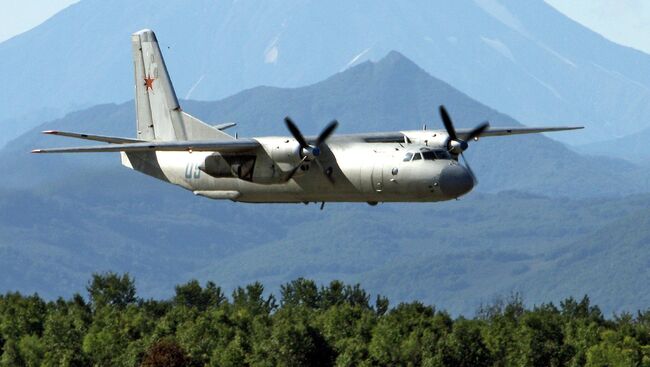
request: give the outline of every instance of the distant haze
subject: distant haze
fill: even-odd
[[[574,0],[570,1],[562,0],[544,0],[549,4],[566,15],[587,27],[601,34],[612,41],[650,53],[650,38],[646,36],[650,33],[650,3],[646,0]]]
[[[62,9],[80,0],[32,0],[21,2],[13,0],[0,0],[0,9],[3,9],[0,13],[0,43],[16,35],[24,32],[40,24]]]
[[[578,22],[601,34],[612,41],[650,53],[650,38],[644,36],[650,34],[650,2],[643,0],[544,0],[561,12]],[[0,42],[33,28],[64,8],[80,0],[32,0],[24,2],[18,2],[11,0],[0,0],[0,25]]]

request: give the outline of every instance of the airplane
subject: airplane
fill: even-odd
[[[154,31],[145,28],[131,36],[135,73],[135,93],[137,138],[114,137],[50,130],[42,133],[108,143],[104,145],[33,150],[32,153],[68,153],[119,152],[124,166],[191,191],[197,196],[251,203],[321,203],[321,211],[325,202],[365,202],[372,205],[382,202],[432,202],[456,199],[470,192],[478,182],[463,154],[472,140],[487,137],[581,129],[581,126],[547,127],[491,127],[487,121],[472,129],[456,129],[445,107],[438,107],[445,130],[423,130],[332,135],[339,124],[335,119],[317,136],[304,136],[289,116],[284,121],[291,135],[250,138],[238,138],[223,131],[235,125],[231,123],[212,126],[181,110]],[[464,164],[459,163],[459,157],[463,158]]]

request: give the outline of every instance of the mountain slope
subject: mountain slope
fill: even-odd
[[[52,297],[82,291],[91,272],[107,270],[129,272],[136,277],[143,296],[167,296],[171,286],[193,277],[213,280],[227,289],[258,279],[273,288],[300,275],[326,282],[334,278],[363,282],[371,292],[388,295],[396,302],[413,299],[427,301],[454,312],[472,313],[480,303],[514,291],[523,291],[530,302],[556,300],[572,295],[579,297],[588,292],[607,312],[647,308],[647,298],[638,296],[650,279],[647,265],[649,228],[645,223],[650,205],[648,195],[617,196],[643,191],[643,174],[620,160],[584,157],[543,136],[487,138],[471,145],[469,158],[481,181],[477,192],[459,201],[432,204],[400,204],[371,207],[364,204],[327,204],[323,212],[313,205],[256,205],[211,201],[120,167],[117,154],[73,155],[32,155],[27,152],[36,147],[75,145],[79,141],[40,135],[37,130],[54,128],[133,137],[135,128],[133,102],[119,105],[99,105],[44,124],[0,149],[0,171],[5,173],[0,185],[0,292],[16,289]],[[211,122],[238,121],[240,134],[287,134],[281,120],[287,114],[293,116],[305,133],[315,133],[334,116],[340,119],[342,132],[404,129],[438,119],[434,114],[437,104],[446,103],[460,126],[470,126],[487,118],[497,124],[517,124],[513,119],[491,110],[431,76],[398,53],[392,53],[377,63],[366,62],[316,84],[298,89],[255,88],[216,102],[183,102],[184,109]],[[508,187],[530,192],[504,191]]]
[[[650,142],[650,127],[637,133],[621,137],[574,147],[576,151],[586,154],[601,156],[617,152],[625,152],[625,157],[631,161],[645,167],[650,167],[650,145],[647,143]]]
[[[590,127],[583,135],[566,139],[572,143],[598,140],[606,129],[620,135],[641,130],[650,119],[650,56],[612,43],[568,19],[540,0],[523,2],[514,0],[408,1],[307,2],[298,0],[276,0],[262,2],[222,0],[168,1],[163,4],[154,0],[132,1],[82,0],[33,30],[0,44],[0,79],[4,81],[0,94],[0,121],[45,108],[67,111],[102,102],[120,102],[131,98],[132,89],[129,33],[149,26],[157,31],[180,98],[215,99],[258,85],[293,87],[313,83],[331,74],[368,59],[377,60],[391,50],[398,50],[428,71],[481,101],[528,123],[583,123]],[[33,126],[26,123],[21,132]]]
[[[648,226],[638,226],[634,223],[649,216],[650,197],[600,201],[553,199],[513,193],[474,195],[459,202],[417,205],[383,205],[374,208],[365,205],[329,204],[322,213],[316,206],[292,205],[246,205],[200,199],[172,187],[122,171],[106,171],[90,177],[34,192],[0,192],[0,291],[15,290],[52,297],[81,292],[91,272],[110,270],[134,274],[143,297],[169,297],[170,285],[191,279],[213,280],[228,290],[245,282],[261,280],[274,292],[280,284],[303,275],[324,283],[334,279],[363,283],[370,291],[390,296],[396,302],[416,299],[435,304],[454,313],[472,314],[481,303],[491,302],[495,297],[521,291],[529,303],[556,301],[570,295],[578,297],[588,293],[606,312],[643,309],[649,305],[644,286],[650,281],[648,270]]]
[[[442,128],[437,112],[437,106],[443,104],[447,106],[459,127],[471,127],[487,119],[494,125],[517,126],[516,121],[479,103],[430,75],[399,53],[392,52],[377,63],[366,62],[311,86],[292,89],[264,87],[254,88],[216,102],[184,102],[184,109],[207,121],[215,122],[237,121],[239,136],[288,135],[282,120],[285,115],[291,115],[306,133],[317,133],[330,119],[337,118],[341,124],[339,132],[392,131],[418,128],[424,121],[432,128]],[[645,192],[650,185],[648,171],[622,161],[605,157],[585,157],[571,151],[561,144],[541,135],[486,138],[472,145],[467,154],[481,182],[479,190],[486,192],[496,192],[506,190],[522,190],[544,195],[573,197],[614,196]],[[97,156],[33,157],[25,153],[36,147],[79,144],[68,139],[39,135],[34,131],[7,146],[5,155],[16,155],[16,159],[0,160],[0,170],[15,173],[3,181],[5,186],[24,187],[27,176],[32,184],[41,184],[40,178],[51,178],[49,167],[71,164],[68,169],[78,169],[79,164],[98,166]],[[133,136],[133,107],[131,102],[117,106],[105,105],[76,113],[38,128],[90,132],[111,135]],[[583,134],[581,130],[554,134],[576,136]],[[68,176],[67,170],[61,168],[54,171],[54,175]],[[100,155],[103,163],[107,157]]]

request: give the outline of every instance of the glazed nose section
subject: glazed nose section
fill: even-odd
[[[471,191],[474,186],[474,181],[470,173],[465,167],[458,164],[454,164],[446,167],[442,171],[440,177],[440,189],[447,196],[455,198],[463,195]]]

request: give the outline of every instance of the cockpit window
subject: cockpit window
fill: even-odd
[[[424,159],[427,160],[434,160],[436,157],[434,153],[434,151],[423,151],[422,154]]]
[[[444,150],[436,150],[435,153],[436,157],[440,159],[450,159],[451,157],[448,151]]]
[[[424,159],[424,160],[447,159],[451,159],[449,152],[445,150],[430,150],[422,147],[421,152],[410,152],[406,153],[403,159],[404,162],[420,160]]]

